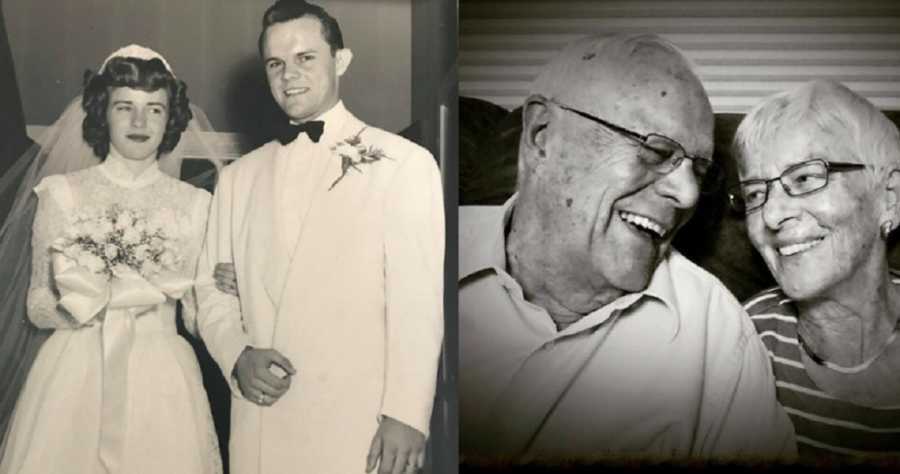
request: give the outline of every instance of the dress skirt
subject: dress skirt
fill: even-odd
[[[222,473],[222,465],[215,431],[197,360],[191,347],[176,331],[172,305],[160,305],[157,311],[137,317],[128,366],[125,419],[109,421],[125,424],[121,472],[131,474]],[[3,442],[0,473],[44,474],[51,473],[89,474],[107,472],[99,457],[103,377],[102,326],[98,325],[73,330],[59,329],[47,340],[38,354],[16,406],[13,418]]]

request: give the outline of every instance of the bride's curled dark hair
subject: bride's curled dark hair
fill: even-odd
[[[102,160],[106,158],[109,151],[110,142],[109,127],[106,116],[111,88],[126,87],[152,92],[162,88],[168,92],[169,114],[165,132],[158,150],[160,155],[174,150],[192,117],[186,92],[187,86],[184,82],[175,78],[167,69],[163,62],[156,58],[147,60],[133,57],[114,57],[108,61],[102,73],[98,74],[87,72],[85,76],[85,85],[82,100],[82,106],[86,113],[82,128],[85,141],[92,147],[95,155]]]

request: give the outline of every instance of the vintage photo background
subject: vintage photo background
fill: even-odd
[[[168,59],[178,77],[187,83],[190,100],[205,110],[218,133],[215,141],[220,155],[234,158],[271,138],[272,123],[283,118],[270,94],[256,48],[262,14],[273,0],[0,0],[0,138],[0,177],[60,113],[68,102],[80,91],[85,67],[95,71],[107,54],[121,46],[134,42],[156,49]],[[341,98],[361,120],[403,135],[428,148],[439,161],[444,179],[448,236],[455,236],[456,154],[456,4],[440,0],[316,0],[339,20],[346,45],[354,51],[354,60],[341,82]],[[455,285],[446,285],[446,339],[432,425],[427,472],[455,472],[456,457],[455,374]],[[12,383],[0,395],[0,412],[4,426],[15,401],[11,386],[21,384],[27,367],[46,335],[27,327],[27,321],[0,321],[0,377]],[[192,340],[200,360],[223,448],[227,452],[229,394],[219,371],[200,344]],[[3,218],[16,189],[13,182],[0,196]],[[447,247],[455,263],[455,239],[448,238]],[[448,265],[448,275],[455,275],[455,265]],[[22,277],[2,273],[0,278]]]

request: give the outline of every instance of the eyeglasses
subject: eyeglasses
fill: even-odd
[[[735,211],[749,214],[759,209],[767,202],[770,186],[776,181],[780,183],[787,195],[794,197],[809,194],[824,188],[828,185],[830,173],[851,171],[866,168],[864,164],[855,163],[833,162],[820,159],[815,159],[793,165],[788,168],[779,176],[769,179],[756,179],[743,181],[729,189],[729,201],[731,206]]]
[[[641,134],[588,113],[550,100],[554,104],[562,109],[573,113],[592,121],[635,141],[651,153],[643,153],[639,156],[646,167],[661,175],[666,175],[679,167],[684,159],[691,160],[692,168],[702,194],[710,194],[718,190],[721,183],[722,172],[720,167],[709,158],[688,155],[682,145],[675,140],[657,133]]]

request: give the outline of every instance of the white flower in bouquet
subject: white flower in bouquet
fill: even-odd
[[[104,245],[107,240],[108,234],[103,232],[98,229],[91,229],[81,234],[92,242],[98,245]]]
[[[150,257],[150,246],[146,244],[141,244],[134,247],[133,252],[135,259],[142,262],[146,260]]]
[[[111,221],[102,218],[98,219],[93,227],[101,235],[106,235],[110,234],[114,231],[114,227]]]
[[[119,249],[116,245],[112,244],[108,244],[104,246],[103,253],[104,257],[108,260],[113,260],[119,256]]]
[[[115,228],[118,230],[124,230],[133,227],[135,220],[135,215],[127,209],[120,209],[118,213],[114,216],[115,222]]]
[[[165,268],[169,270],[176,270],[177,259],[173,252],[169,250],[166,250],[160,255],[159,259],[159,263]]]
[[[122,240],[125,244],[134,245],[138,244],[141,240],[142,235],[140,231],[136,229],[136,226],[128,228],[123,231]]]

